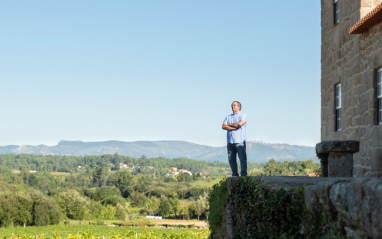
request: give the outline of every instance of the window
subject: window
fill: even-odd
[[[335,128],[336,131],[341,131],[341,84],[337,84],[335,87],[335,113],[336,117]]]
[[[334,0],[334,24],[337,24],[339,21],[339,0]]]
[[[378,111],[377,116],[378,120],[377,121],[379,125],[382,125],[382,68],[380,68],[377,72],[377,95]]]

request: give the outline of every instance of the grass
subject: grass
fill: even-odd
[[[51,172],[52,175],[69,176],[70,176],[70,173],[64,172]]]
[[[189,183],[193,186],[209,187],[211,188],[220,181],[221,181],[221,178],[216,178],[218,179],[211,180],[209,183],[207,180],[200,181],[196,181]]]
[[[80,238],[100,238],[104,237],[104,239],[115,238],[174,238],[207,239],[209,235],[209,230],[185,229],[168,229],[146,228],[124,227],[116,227],[93,225],[70,226],[66,225],[56,225],[54,226],[26,227],[27,228],[19,227],[15,227],[1,228],[0,231],[1,238],[25,239],[28,238]],[[70,237],[70,235],[78,235],[75,237]]]

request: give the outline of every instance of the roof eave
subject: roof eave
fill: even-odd
[[[350,28],[349,33],[350,34],[361,34],[363,33],[376,24],[382,21],[382,3],[381,3],[364,17],[360,20],[352,27]]]

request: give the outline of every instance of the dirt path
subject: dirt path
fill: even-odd
[[[208,225],[206,221],[190,220],[179,220],[167,219],[157,220],[153,219],[152,221],[156,223],[158,226],[161,225],[165,224],[170,225],[192,225],[197,226],[203,228],[208,228]]]

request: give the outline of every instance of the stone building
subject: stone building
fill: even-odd
[[[321,142],[316,147],[318,155],[329,157],[329,176],[378,177],[382,177],[382,35],[382,0],[321,0],[322,15],[321,20],[322,33],[321,50]],[[342,168],[348,170],[350,174],[339,174],[334,171]],[[334,170],[330,171],[331,159]],[[340,159],[335,166],[335,159]]]

